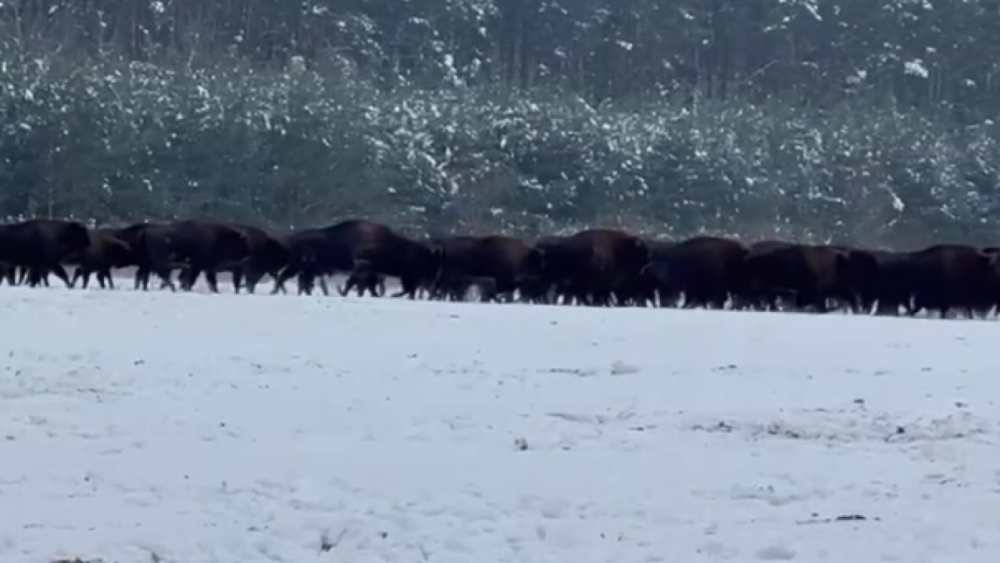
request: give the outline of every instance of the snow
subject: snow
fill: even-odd
[[[408,302],[403,300],[55,289],[0,288],[0,354],[0,561],[48,562],[60,557],[123,563],[388,562],[670,562],[780,560],[809,561],[993,561],[1000,546],[1000,457],[997,453],[1000,385],[997,323],[803,315]]]

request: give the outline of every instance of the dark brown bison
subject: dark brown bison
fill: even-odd
[[[701,236],[674,243],[662,243],[651,245],[651,260],[643,275],[652,278],[657,291],[663,300],[669,301],[683,294],[685,308],[699,307],[724,308],[731,297],[746,294],[747,280],[744,269],[744,262],[749,250],[739,241],[715,236]]]
[[[414,239],[392,231],[388,231],[357,250],[355,254],[355,268],[353,272],[368,272],[369,280],[372,273],[379,276],[398,278],[401,290],[392,296],[397,298],[404,296],[410,299],[415,299],[419,291],[431,288],[441,268],[443,252],[441,248],[430,241]]]
[[[988,286],[988,297],[991,303],[990,312],[994,312],[1000,314],[1000,247],[987,246],[981,249],[982,252],[990,257],[991,262]]]
[[[938,313],[941,318],[947,318],[950,312],[956,309],[971,318],[988,310],[994,301],[992,288],[994,256],[973,246],[953,244],[940,244],[909,254],[907,268],[912,280],[913,302],[912,315],[924,310]]]
[[[123,227],[110,229],[110,233],[116,238],[126,243],[132,250],[135,269],[134,289],[148,290],[149,282],[151,274],[156,274],[161,280],[161,289],[168,287],[172,290],[176,290],[172,277],[172,270],[186,266],[176,262],[168,242],[171,225],[167,223],[138,223]]]
[[[460,302],[465,300],[470,290],[474,287],[478,289],[481,296],[487,296],[493,293],[492,282],[489,288],[486,284],[486,278],[475,278],[452,275],[443,275],[440,266],[428,290],[429,298],[433,300],[445,300],[455,302]],[[445,255],[460,256],[469,253],[471,249],[475,247],[480,237],[468,235],[447,236],[431,237],[430,242],[434,247],[439,249],[442,259]]]
[[[203,272],[212,293],[218,293],[218,271],[232,268],[247,258],[249,254],[250,244],[248,235],[240,229],[228,224],[209,220],[185,220],[171,223],[143,223],[113,231],[115,236],[128,244],[133,249],[137,264],[136,285],[148,289],[149,273],[156,273],[172,291],[176,289],[171,277],[171,271],[181,267],[184,271],[181,280],[182,289],[191,290]]]
[[[534,295],[536,300],[542,303],[571,303],[579,292],[572,286],[576,280],[572,277],[573,268],[570,253],[564,249],[568,236],[542,236],[534,241],[533,246],[542,251],[546,258],[541,276],[533,282],[534,287],[529,287],[529,294]]]
[[[833,297],[854,313],[871,313],[875,303],[880,283],[880,263],[872,250],[843,245],[831,245],[830,247],[842,253],[846,259],[843,268],[842,280],[838,285],[838,291]]]
[[[246,235],[248,247],[246,256],[239,260],[232,259],[218,266],[218,272],[226,272],[231,275],[234,292],[239,293],[245,287],[248,293],[255,293],[257,286],[265,275],[270,276],[276,280],[283,268],[287,265],[288,251],[281,241],[261,228],[249,225],[231,224],[229,226],[242,232]],[[180,276],[182,280],[189,280],[192,274],[190,264],[183,264]]]
[[[85,250],[90,242],[88,229],[80,222],[52,219],[32,219],[14,224],[0,225],[0,261],[11,267],[27,271],[28,282],[30,286],[35,287],[43,283],[48,273],[53,273],[70,288],[70,279],[62,265],[64,260]]]
[[[669,251],[677,242],[655,239],[645,239],[646,244],[650,251],[650,260],[637,277],[633,279],[632,283],[620,289],[620,294],[615,298],[627,300],[634,305],[645,306],[650,305],[664,307],[674,306],[682,295],[675,285],[669,283],[668,273]]]
[[[824,313],[830,310],[830,300],[852,294],[851,283],[853,278],[851,261],[847,253],[836,248],[824,245],[806,245],[796,244],[787,246],[777,246],[759,251],[753,250],[748,254],[744,264],[750,290],[772,305],[777,296],[792,296],[797,310],[812,308],[819,312]]]
[[[335,245],[324,233],[321,229],[306,229],[287,234],[279,240],[287,252],[287,263],[277,277],[272,293],[286,292],[285,283],[293,277],[298,277],[298,294],[310,294],[318,281],[324,294],[330,294],[324,277],[354,267],[346,259],[335,261],[330,258],[338,255]]]
[[[877,264],[877,277],[873,293],[867,300],[874,302],[874,314],[881,316],[897,316],[902,308],[909,315],[914,314],[913,303],[913,297],[915,285],[915,273],[912,269],[911,253],[882,250],[871,250],[870,252]]]
[[[114,229],[102,228],[97,228],[90,231],[90,245],[77,256],[72,257],[66,261],[77,266],[70,282],[72,287],[82,278],[82,288],[87,289],[92,274],[96,274],[98,282],[101,288],[114,288],[112,269],[127,267],[136,264],[131,247],[127,243],[116,237]]]
[[[388,227],[370,221],[357,219],[344,221],[324,228],[307,229],[290,233],[282,241],[288,253],[286,265],[276,280],[275,291],[283,290],[284,283],[293,277],[298,277],[299,294],[310,294],[318,281],[325,296],[330,294],[325,280],[325,276],[351,272],[355,266],[354,259],[356,250],[366,245],[368,240],[379,237]]]
[[[330,274],[356,272],[363,277],[369,271],[389,277],[399,278],[403,290],[395,296],[409,295],[413,299],[419,288],[435,275],[439,266],[439,255],[431,245],[405,236],[384,225],[363,219],[353,219],[323,228],[297,232],[286,238],[284,242],[288,250],[288,265],[279,275],[277,287],[293,276],[300,276],[300,290],[309,293],[312,281],[318,279],[325,294],[330,293],[322,277]]]
[[[626,291],[637,284],[637,280],[650,260],[650,249],[642,238],[622,231],[610,229],[591,229],[566,237],[554,237],[536,242],[535,246],[543,252],[545,258],[542,276],[550,286],[554,287],[569,299],[581,304],[596,305],[610,305],[616,292]]]
[[[194,287],[200,275],[204,274],[211,293],[218,293],[218,285],[217,274],[221,271],[231,271],[242,266],[250,257],[251,245],[250,235],[243,229],[223,222],[200,220],[187,220],[171,224],[172,234],[167,236],[170,249],[170,259],[185,263],[187,267],[186,275],[182,279],[182,288],[189,291]]]
[[[540,275],[522,277],[518,282],[517,287],[519,301],[531,304],[546,304],[551,303],[554,297],[553,292],[553,287]]]
[[[440,247],[442,256],[436,286],[445,287],[468,282],[479,283],[481,288],[487,288],[481,295],[481,301],[503,300],[508,302],[513,300],[520,281],[526,278],[538,278],[542,275],[545,257],[542,251],[517,238],[505,236],[493,235],[481,237],[465,237],[453,239],[454,244],[443,243]]]
[[[234,271],[234,287],[237,293],[240,291],[241,279],[245,282],[246,288],[249,293],[254,293],[257,285],[265,274],[277,281],[281,271],[288,265],[289,250],[279,238],[258,227],[245,226],[237,226],[247,234],[249,245],[249,256],[243,263],[242,268]]]
[[[779,304],[782,298],[791,295],[784,290],[772,288],[755,287],[748,276],[747,281],[747,293],[738,297],[738,308],[743,309],[763,311],[776,311],[780,309]],[[747,258],[758,255],[768,253],[776,249],[792,247],[799,244],[782,240],[764,240],[749,244]]]

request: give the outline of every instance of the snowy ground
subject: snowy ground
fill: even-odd
[[[504,562],[613,563],[780,560],[992,563],[1000,552],[1000,357],[1000,323],[855,317],[435,303],[352,299],[54,289],[0,288],[0,562],[45,563],[61,556],[121,563],[396,562],[500,563]]]

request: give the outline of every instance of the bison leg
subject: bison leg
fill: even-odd
[[[914,312],[910,314],[912,316],[921,311],[925,310],[930,314],[936,311],[941,319],[947,319],[950,311],[951,307],[947,300],[939,295],[918,295],[915,300]]]
[[[72,288],[71,280],[65,268],[59,263],[55,263],[51,269],[52,273],[64,283],[67,288]]]
[[[232,278],[232,282],[234,289],[234,293],[239,294],[241,290],[241,286],[243,285],[244,273],[244,268],[239,266],[232,269],[231,274]]]
[[[275,294],[279,292],[279,291],[283,294],[287,294],[287,289],[284,284],[284,282],[280,280],[279,276],[274,276],[274,286],[272,289],[271,294]]]
[[[195,264],[190,264],[190,265],[182,269],[178,277],[182,290],[187,291],[192,291],[195,285],[202,274],[202,266]]]
[[[879,298],[875,304],[874,316],[896,316],[899,312],[899,304],[893,301],[887,299]]]
[[[48,267],[34,265],[22,270],[21,283],[25,283],[25,279],[26,277],[29,287],[35,288],[44,285],[45,287],[49,287],[48,274]]]
[[[256,290],[256,287],[265,274],[259,270],[251,269],[247,271],[243,275],[247,293],[254,294]]]
[[[359,275],[356,271],[350,273],[344,285],[336,288],[341,297],[346,297],[352,289],[357,289],[358,297],[363,296],[363,289],[358,280]]]
[[[194,284],[191,280],[191,269],[181,269],[177,274],[177,282],[181,290],[190,291]],[[161,290],[163,287],[161,284]]]
[[[217,272],[214,267],[210,267],[204,270],[204,274],[210,291],[214,294],[219,293],[218,285]]]
[[[85,274],[88,270],[85,266],[78,266],[75,270],[70,280],[70,287],[75,287],[76,283],[83,278],[84,280],[83,289],[87,289]]]
[[[406,295],[410,300],[414,300],[418,291],[421,289],[420,279],[413,275],[408,275],[404,273],[400,278],[400,282],[401,290],[390,297],[393,298],[398,298]],[[384,296],[385,287],[383,281],[382,292]]]
[[[611,304],[611,299],[612,291],[603,284],[594,288],[590,294],[590,302],[591,306],[604,307],[609,307]]]
[[[20,271],[18,283],[21,285],[27,284],[28,286],[33,288],[36,287],[42,283],[43,276],[40,269],[35,266],[29,266],[27,267],[23,267]]]
[[[381,283],[384,291],[384,283],[380,275],[372,272],[365,278],[363,286],[358,288],[358,296],[363,297],[366,291],[373,297],[379,297],[378,288]]]
[[[357,289],[358,297],[364,297],[365,293],[369,293],[373,297],[379,297],[378,290],[379,285],[381,283],[381,276],[373,272],[372,272],[365,276],[362,284]]]
[[[42,275],[34,268],[30,268],[23,271],[19,281],[21,285],[27,284],[29,287],[34,288],[41,284]]]
[[[152,271],[160,278],[161,282],[160,289],[169,288],[172,292],[176,292],[177,288],[172,278],[172,271],[167,267],[157,267]],[[146,284],[148,288],[149,273],[147,271],[146,278]]]
[[[484,283],[493,287],[491,293],[493,299],[499,302],[510,303],[514,301],[517,288],[516,278],[507,275],[491,278]]]
[[[310,271],[303,271],[297,276],[298,294],[301,295],[305,294],[311,296],[316,283],[317,274]]]
[[[297,285],[297,291],[298,295],[311,295],[313,283],[312,276],[305,273],[301,273],[296,277]]]
[[[494,302],[499,302],[500,298],[499,299],[498,285],[495,279],[484,279],[474,283],[480,296],[479,301],[483,303]]]
[[[285,284],[286,282],[294,277],[298,277],[301,283],[302,273],[302,265],[295,263],[290,263],[285,268],[280,271],[275,279],[275,284],[271,292],[272,295],[279,292],[284,293],[288,293]]]
[[[148,268],[144,265],[139,265],[136,270],[134,277],[134,289],[139,291],[140,287],[144,291],[148,291],[148,287],[150,272]]]
[[[280,267],[276,269],[269,270],[267,274],[271,277],[275,287],[272,288],[272,293],[279,291],[284,294],[284,293],[288,293],[283,283],[281,284],[278,283],[281,273],[284,267]],[[255,285],[261,282],[264,276],[262,275],[255,281]]]
[[[414,289],[412,293],[407,289],[406,284],[401,282],[401,289],[389,297],[394,298],[399,298],[405,296],[412,300],[415,299],[416,290]]]
[[[807,296],[806,301],[805,302],[807,308],[810,302],[812,303],[817,313],[822,314],[830,313],[829,298],[825,295]]]
[[[108,288],[114,290],[114,285],[112,273],[110,268],[102,268],[97,271],[97,279],[102,289]]]
[[[276,283],[280,274],[280,270],[273,270],[265,272],[257,271],[250,273],[249,272],[246,278],[247,287],[247,291],[252,294],[256,292],[256,288],[263,278],[264,278],[265,274],[270,276]],[[279,291],[285,292],[285,288],[282,286]]]
[[[456,302],[466,302],[469,298],[469,291],[474,287],[480,293],[481,297],[484,290],[470,280],[457,280],[450,283],[449,291],[448,295],[450,300]]]
[[[414,275],[405,273],[399,278],[400,284],[400,290],[389,297],[392,298],[399,298],[405,296],[411,300],[415,300],[417,293],[422,287],[421,279]],[[433,299],[437,289],[437,282],[429,289],[430,296],[429,299]],[[384,293],[384,284],[383,287],[383,295]]]
[[[317,282],[319,282],[324,294],[329,295],[329,291],[325,281],[323,272],[314,264],[304,264],[299,270],[297,278],[299,295],[305,294],[311,296]]]

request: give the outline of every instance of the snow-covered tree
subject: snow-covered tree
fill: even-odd
[[[1000,103],[1000,6],[994,0],[676,0],[0,0],[0,215],[76,216],[108,223],[148,217],[208,215],[279,226],[321,223],[360,214],[416,229],[529,232],[602,224],[681,235],[700,231],[914,245],[940,239],[994,242],[1000,237],[1000,151],[996,121]]]

